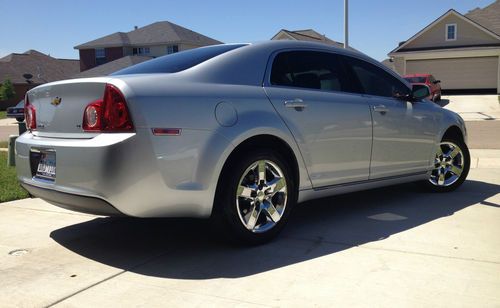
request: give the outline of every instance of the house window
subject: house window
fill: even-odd
[[[95,48],[95,53],[96,65],[100,65],[106,63],[105,50],[104,48],[97,48],[96,50]]]
[[[179,51],[178,45],[169,45],[171,46],[167,46],[167,54],[171,54],[176,53]]]
[[[446,24],[446,34],[445,32],[446,37],[446,41],[452,41],[457,39],[457,25],[455,24]]]
[[[133,48],[133,55],[149,55],[150,53],[150,48],[148,47],[139,47],[137,48]]]

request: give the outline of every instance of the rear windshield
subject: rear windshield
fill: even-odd
[[[192,49],[164,56],[122,69],[111,74],[112,75],[136,74],[155,73],[173,73],[182,71],[197,65],[214,57],[243,46],[246,44],[232,44],[230,45],[216,45]]]
[[[410,83],[425,83],[427,77],[405,77],[404,79]]]

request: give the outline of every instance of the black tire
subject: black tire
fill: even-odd
[[[470,155],[469,150],[467,146],[463,141],[459,139],[449,138],[443,138],[440,144],[441,148],[445,147],[448,142],[459,147],[463,156],[454,158],[454,160],[462,159],[462,163],[463,165],[461,173],[456,180],[449,185],[439,185],[430,180],[435,179],[435,175],[433,175],[437,169],[434,169],[429,178],[422,183],[424,187],[433,192],[448,192],[453,191],[463,184],[469,172],[470,168]]]
[[[290,213],[297,201],[297,185],[291,167],[286,159],[279,153],[275,151],[266,149],[263,150],[257,149],[245,153],[227,163],[220,177],[216,194],[212,219],[214,224],[223,234],[227,239],[238,244],[255,245],[266,243],[275,238],[287,223]],[[244,224],[244,215],[240,213],[236,199],[241,200],[242,197],[236,197],[238,192],[237,190],[244,175],[244,173],[248,175],[247,169],[259,161],[267,161],[271,162],[280,169],[286,181],[286,198],[284,198],[284,208],[278,221],[268,230],[255,232],[248,229]],[[267,215],[267,211],[262,210],[263,219],[271,219]],[[243,197],[242,203],[251,200]],[[280,208],[277,201],[276,209]],[[269,174],[266,170],[266,177]],[[258,217],[262,220],[262,216]]]
[[[17,122],[23,122],[24,120],[24,118],[16,118]]]

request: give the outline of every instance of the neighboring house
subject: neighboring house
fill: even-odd
[[[434,75],[436,79],[441,80],[441,85],[444,90],[490,90],[500,94],[500,1],[498,0],[483,9],[477,8],[463,15],[452,9],[448,11],[426,27],[404,42],[388,54],[393,61],[396,71],[400,74],[429,73]]]
[[[74,47],[75,49],[79,50],[80,58],[80,70],[82,72],[95,67],[121,58],[127,56],[131,56],[135,55],[156,57],[181,51],[194,48],[223,43],[219,41],[167,21],[161,21],[139,28],[135,27],[134,31],[126,32],[117,32]]]
[[[145,56],[135,55],[133,56],[126,56],[116,60],[106,63],[85,71],[76,74],[73,78],[85,78],[90,77],[105,76],[122,69],[139,63],[153,59],[153,56]]]
[[[393,70],[395,70],[395,66],[393,60],[391,59],[384,59],[384,60],[380,62],[387,67]]]
[[[24,98],[26,92],[30,89],[38,85],[49,82],[60,80],[67,79],[79,72],[79,60],[57,59],[50,56],[34,50],[30,50],[23,53],[12,53],[0,59],[0,83],[6,79],[10,79],[14,86],[16,94],[12,99],[0,102],[0,111],[8,107],[16,104]],[[22,75],[29,74],[33,77],[28,80]]]
[[[310,41],[322,43],[333,46],[343,48],[343,43],[338,42],[331,39],[319,33],[312,29],[300,30],[291,31],[286,29],[282,29],[270,39],[272,40],[291,40]]]

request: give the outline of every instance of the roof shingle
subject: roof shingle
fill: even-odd
[[[39,84],[53,81],[66,79],[74,75],[79,72],[79,61],[70,59],[57,59],[50,56],[34,50],[29,50],[23,53],[12,53],[0,59],[0,80],[10,79],[15,84],[26,83],[26,80],[23,76],[23,74],[33,74],[32,83]]]
[[[498,35],[500,35],[500,0],[496,0],[496,1],[484,8],[477,8],[473,10],[468,12],[465,16],[479,24]]]
[[[147,45],[166,44],[179,43],[183,42],[198,46],[204,46],[208,45],[221,44],[222,42],[203,35],[173,23],[166,21],[159,21],[126,33],[122,32],[118,32],[75,46],[74,49],[99,48],[110,47]]]
[[[135,55],[133,56],[126,56],[110,62],[106,63],[72,76],[72,78],[85,78],[90,77],[105,76],[122,69],[139,63],[153,59],[153,57],[147,56],[143,56]]]

